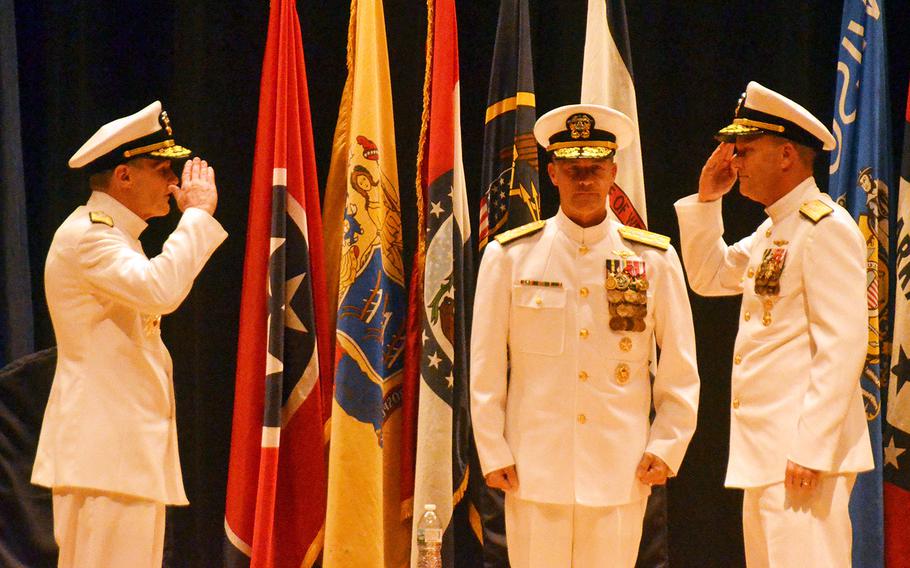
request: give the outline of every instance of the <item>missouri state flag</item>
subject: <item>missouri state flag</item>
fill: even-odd
[[[425,228],[420,248],[424,250],[422,298],[411,298],[414,304],[419,303],[421,323],[419,400],[413,525],[415,534],[424,505],[434,503],[443,530],[442,565],[450,568],[456,566],[456,554],[461,555],[461,565],[477,566],[476,558],[463,558],[470,550],[476,551],[477,541],[467,521],[465,496],[468,482],[471,437],[468,386],[467,319],[471,313],[471,273],[470,222],[461,147],[460,97],[456,11],[454,0],[430,0],[428,4],[429,24],[424,116],[428,119],[424,122],[419,168],[421,172],[420,200]],[[412,567],[416,561],[416,545],[412,543]],[[460,511],[457,522],[454,513],[457,507]]]

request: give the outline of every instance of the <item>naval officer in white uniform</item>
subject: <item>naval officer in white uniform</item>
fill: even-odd
[[[642,530],[642,522],[651,485],[661,484],[677,473],[695,428],[699,389],[692,319],[680,262],[667,237],[623,226],[607,215],[606,202],[617,171],[612,155],[631,141],[633,126],[624,114],[599,105],[571,105],[555,109],[538,119],[534,135],[550,154],[548,172],[561,197],[557,216],[506,232],[487,245],[478,276],[471,346],[471,407],[474,432],[482,469],[488,485],[505,490],[508,557],[513,567],[634,567]],[[661,350],[653,385],[649,378],[649,361],[653,338]],[[655,419],[648,421],[653,396]]]
[[[733,122],[718,133],[721,142],[702,169],[698,192],[675,203],[681,231],[682,251],[690,284],[696,293],[708,296],[743,295],[733,361],[730,446],[726,486],[744,489],[743,524],[748,568],[850,567],[851,561],[851,529],[847,503],[857,473],[874,467],[859,380],[867,352],[866,247],[857,225],[848,213],[818,189],[812,174],[816,153],[833,149],[836,143],[830,132],[802,106],[752,81],[738,104]],[[741,194],[764,205],[768,217],[752,234],[729,247],[723,240],[722,198],[738,180]]]
[[[38,446],[31,482],[53,490],[54,529],[61,567],[161,567],[166,505],[186,505],[178,455],[171,359],[160,335],[160,318],[179,307],[208,258],[228,235],[213,216],[218,199],[213,168],[197,158],[186,162],[180,182],[172,169],[171,160],[187,157],[191,151],[175,143],[169,119],[157,101],[141,111],[103,126],[71,157],[69,165],[87,172],[92,193],[86,205],[78,207],[57,229],[48,254],[45,272],[46,295],[58,345],[58,362]],[[156,258],[147,258],[138,239],[148,219],[168,214],[172,195],[183,215]]]

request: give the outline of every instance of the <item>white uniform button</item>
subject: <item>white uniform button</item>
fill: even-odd
[[[586,422],[586,416],[583,414],[579,414],[577,418],[578,422],[581,424],[585,424]]]
[[[582,297],[587,297],[589,293],[589,289],[587,287],[583,287],[579,289],[579,292]]]
[[[583,339],[586,339],[589,335],[589,330],[585,328],[581,328],[579,332],[579,336]]]
[[[582,244],[578,249],[580,254],[586,254],[589,250],[589,249],[586,245]]]
[[[537,306],[542,305],[543,302],[541,297],[535,297],[534,302]]]
[[[734,398],[732,402],[732,405],[733,409],[737,409],[739,408],[741,404],[739,399],[738,398]]]
[[[751,314],[748,310],[744,312],[744,319],[745,321],[749,321],[751,317]]]
[[[620,350],[624,352],[628,352],[632,350],[633,344],[632,339],[628,337],[622,337],[619,342],[619,346]]]
[[[585,382],[588,380],[589,376],[587,372],[585,371],[581,371],[578,373],[578,377],[580,381]]]
[[[620,363],[616,368],[615,373],[615,377],[617,384],[621,385],[625,385],[629,381],[630,371],[629,366],[624,363]]]
[[[768,238],[770,238],[772,234],[772,229],[770,228],[768,228],[765,233],[765,236]]]
[[[738,365],[739,364],[741,363],[743,358],[741,354],[736,354],[734,358],[734,363]]]

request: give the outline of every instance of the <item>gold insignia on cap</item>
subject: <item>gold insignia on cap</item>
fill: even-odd
[[[566,122],[566,127],[570,132],[573,140],[590,138],[591,132],[594,125],[594,119],[590,114],[584,113],[577,113],[570,116]]]
[[[803,205],[800,209],[800,213],[814,223],[818,223],[823,218],[833,212],[833,208],[820,200],[814,200]]]
[[[93,211],[89,214],[91,223],[104,224],[112,228],[114,227],[114,222],[111,216],[103,212],[99,211]]]
[[[670,237],[629,226],[622,226],[619,230],[619,234],[625,239],[643,244],[663,250],[668,250],[670,243]]]
[[[170,124],[169,118],[166,111],[162,111],[160,116],[160,120],[164,127],[169,137],[173,135],[173,133]]]
[[[606,159],[613,156],[617,147],[615,143],[607,141],[587,141],[584,146],[579,146],[577,142],[567,142],[551,144],[547,147],[547,151],[552,152],[554,157],[558,159]]]
[[[494,237],[497,242],[501,245],[507,244],[515,240],[535,233],[543,229],[546,224],[546,220],[539,220],[504,232]]]

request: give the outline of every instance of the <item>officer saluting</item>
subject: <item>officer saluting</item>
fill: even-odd
[[[599,105],[571,105],[552,110],[537,121],[535,135],[551,156],[548,172],[561,197],[558,215],[502,234],[487,246],[478,276],[471,346],[471,411],[480,462],[488,485],[506,490],[505,510],[509,558],[513,567],[634,567],[649,488],[676,474],[695,428],[699,387],[692,320],[680,261],[666,237],[624,226],[607,216],[607,198],[618,168],[612,159],[633,137],[632,122],[620,112]],[[652,337],[662,349],[653,388],[648,376]],[[649,423],[652,392],[657,416]]]
[[[833,149],[836,141],[827,129],[802,106],[752,81],[738,104],[733,123],[718,132],[721,143],[707,161],[701,173],[698,192],[675,203],[681,231],[683,257],[693,291],[708,296],[743,294],[741,313],[733,360],[730,447],[726,486],[744,488],[743,523],[747,564],[750,568],[770,566],[849,566],[851,561],[851,529],[847,503],[857,473],[874,467],[859,382],[867,349],[866,246],[853,218],[817,188],[812,172],[816,153]],[[720,200],[738,180],[741,194],[764,205],[768,217],[753,234],[728,247],[724,242]]]
[[[31,482],[53,489],[54,526],[61,567],[98,567],[102,566],[161,567],[164,535],[165,505],[187,505],[182,482],[177,445],[171,359],[160,335],[160,317],[175,310],[189,293],[194,279],[227,234],[212,216],[218,200],[213,169],[197,158],[185,164],[180,187],[170,161],[188,157],[190,150],[176,144],[169,118],[157,101],[139,112],[102,126],[73,156],[68,165],[88,172],[92,193],[86,205],[78,207],[57,230],[46,259],[45,280],[47,300],[58,344],[58,362],[40,436]],[[171,194],[184,214],[158,256],[148,259],[138,239],[149,218],[168,214]]]

